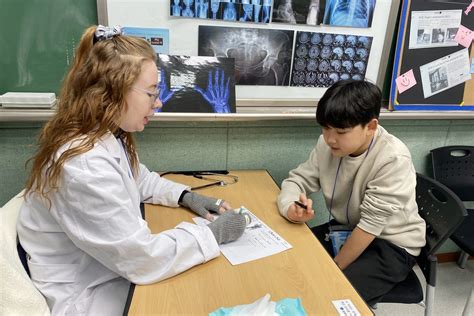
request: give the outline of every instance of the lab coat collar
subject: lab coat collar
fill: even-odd
[[[129,176],[133,180],[133,176],[132,171],[127,158],[125,150],[122,145],[120,139],[117,139],[110,131],[102,137],[99,142],[99,145],[105,148],[121,167]]]
[[[110,131],[103,136],[102,136],[100,140],[99,141],[99,145],[103,146],[119,163],[122,159],[122,152],[123,152],[121,147],[120,140],[118,140]]]

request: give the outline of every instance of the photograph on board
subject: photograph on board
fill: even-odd
[[[241,22],[268,23],[270,22],[270,15],[272,3],[272,0],[194,0],[170,0],[170,16],[175,17],[181,17],[218,20]]]
[[[151,28],[129,27],[127,26],[122,28],[122,31],[124,35],[132,36],[136,37],[140,37],[148,41],[151,45],[157,54],[169,54],[169,30],[161,28]]]
[[[326,0],[274,0],[273,5],[272,23],[280,23],[299,24],[318,25],[322,23],[324,12],[324,5]]]
[[[159,95],[163,106],[159,112],[211,113],[236,113],[235,96],[234,60],[229,58],[168,55],[159,54],[158,67],[160,71]]]
[[[354,79],[355,80],[364,80],[372,43],[372,37],[341,34],[336,34],[298,31],[296,36],[294,57],[291,78],[291,86],[304,87],[328,87],[340,80]]]
[[[286,30],[246,28],[201,26],[199,28],[198,55],[203,56],[226,57],[235,59],[235,81],[237,85],[258,85],[287,86],[289,83],[289,79],[292,50],[294,31]]]
[[[326,0],[323,24],[326,24],[336,26],[343,26],[365,28],[371,27],[376,1],[377,0]]]

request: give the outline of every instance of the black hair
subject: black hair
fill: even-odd
[[[317,105],[316,116],[316,120],[322,127],[349,128],[359,125],[365,126],[374,118],[378,118],[380,113],[382,95],[380,89],[375,85],[367,81],[343,80],[337,82],[327,89]]]

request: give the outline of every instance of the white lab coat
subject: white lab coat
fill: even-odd
[[[107,134],[89,151],[65,162],[62,173],[59,189],[50,194],[52,205],[49,211],[47,203],[33,193],[27,198],[21,209],[17,226],[20,242],[29,255],[28,264],[33,282],[46,298],[53,315],[121,315],[126,301],[130,281],[136,284],[149,284],[171,277],[196,265],[212,259],[220,255],[218,245],[210,229],[184,222],[174,228],[158,234],[151,234],[146,222],[142,219],[139,206],[140,201],[176,207],[180,194],[188,187],[161,178],[141,164],[138,179],[133,178],[122,143],[111,134]],[[68,144],[60,149],[60,153],[73,144]]]

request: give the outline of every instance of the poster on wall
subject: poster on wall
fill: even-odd
[[[272,0],[194,0],[170,0],[170,16],[175,17],[181,17],[230,21],[264,23],[269,23],[272,3]]]
[[[355,80],[364,80],[372,42],[372,37],[352,35],[309,32],[297,32],[294,51],[295,51],[291,78],[291,86],[306,87],[328,87],[340,80],[354,79]]]
[[[429,97],[453,87],[471,79],[469,54],[467,48],[466,48],[459,51],[436,60],[421,66],[420,67],[420,72],[422,81],[423,93],[425,98]]]
[[[323,24],[338,26],[358,27],[363,28],[371,27],[372,23],[373,15],[376,3],[376,0],[326,0],[325,11],[324,13]]]
[[[210,56],[232,58],[235,60],[235,82],[239,85],[257,85],[288,86],[293,43],[294,31],[286,30],[268,29],[246,28],[223,27],[205,26],[200,25],[199,30],[198,52],[200,56]]]
[[[181,112],[204,113],[236,113],[235,98],[234,60],[229,58],[206,57],[190,56],[176,56],[159,54],[158,67],[160,71],[160,99],[163,105],[159,112]]]
[[[282,23],[297,24],[318,25],[322,22],[324,14],[325,2],[327,0],[274,0],[273,5],[272,23]]]
[[[148,41],[154,49],[157,54],[169,54],[169,30],[160,28],[150,28],[128,27],[123,27],[122,31],[124,35],[140,37]]]
[[[410,28],[409,43],[409,49],[429,48],[451,46],[456,46],[459,44],[454,40],[461,21],[462,10],[431,10],[429,11],[412,11]]]

